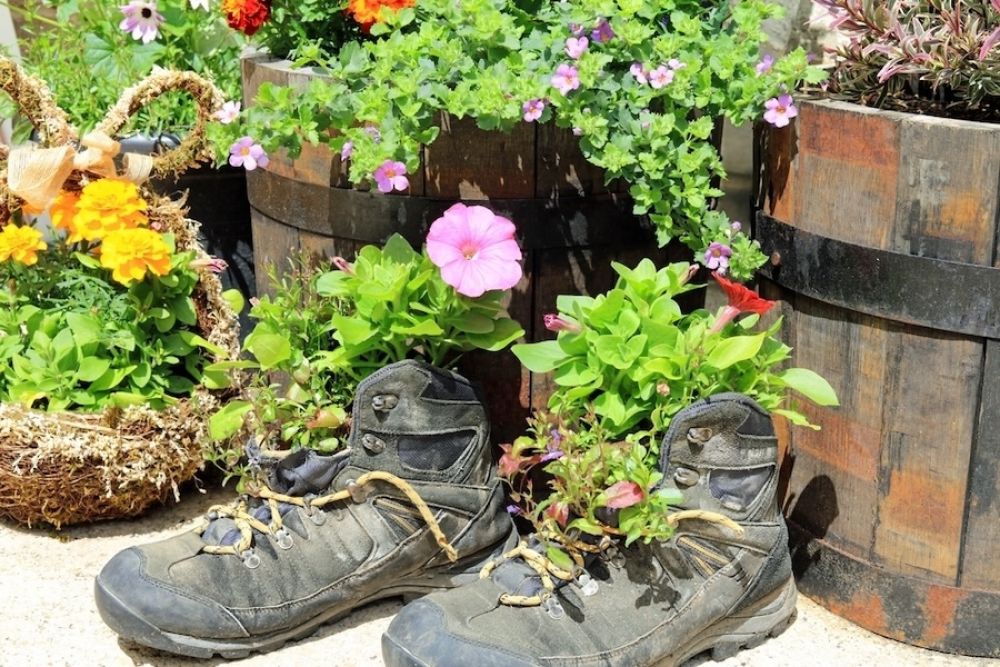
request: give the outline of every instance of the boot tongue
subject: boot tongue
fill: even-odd
[[[537,573],[520,558],[514,558],[505,561],[494,570],[490,577],[493,582],[505,592],[512,595],[532,596],[538,594],[544,588]],[[531,536],[528,540],[529,548],[544,555],[544,548],[535,537]]]
[[[343,451],[331,456],[318,455],[314,450],[298,450],[280,460],[274,467],[268,477],[268,485],[272,490],[286,495],[303,496],[310,494],[320,494],[326,491],[338,473],[346,466],[349,459],[349,451]],[[220,518],[212,521],[202,535],[202,539],[206,544],[226,546],[234,544],[239,540],[240,533],[235,522],[229,518]],[[254,517],[264,523],[270,522],[272,516],[268,504],[260,503],[251,512]],[[279,509],[283,519],[295,505],[279,502]],[[297,532],[301,532],[301,522],[291,526]]]

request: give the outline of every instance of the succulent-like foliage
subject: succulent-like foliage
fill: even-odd
[[[831,12],[834,27],[843,32],[848,41],[837,51],[837,64],[829,83],[833,96],[861,103],[936,114],[1000,121],[1000,0],[893,0],[886,2],[871,0],[815,0]]]

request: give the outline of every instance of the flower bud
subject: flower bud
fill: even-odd
[[[228,263],[223,259],[216,257],[200,257],[191,261],[188,266],[194,270],[199,270],[206,269],[214,273],[221,273],[228,268]]]
[[[355,274],[353,265],[341,256],[334,256],[332,262],[337,269],[348,275],[352,276]]]
[[[552,332],[566,331],[573,333],[579,333],[582,329],[578,323],[566,319],[554,313],[544,315],[543,320],[545,328]]]
[[[664,397],[670,395],[670,387],[668,383],[664,381],[659,381],[656,386],[656,390],[657,394]]]

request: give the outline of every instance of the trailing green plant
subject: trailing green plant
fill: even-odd
[[[844,34],[848,41],[836,50],[836,65],[830,78],[829,91],[834,97],[864,104],[912,111],[996,121],[1000,118],[1000,0],[893,0],[889,2],[874,2],[870,0],[815,0],[833,16],[832,26]]]
[[[697,287],[689,282],[695,268],[682,262],[658,269],[647,259],[633,268],[612,264],[620,277],[612,290],[596,297],[559,296],[557,313],[546,318],[547,327],[559,332],[555,340],[513,346],[514,353],[532,372],[551,373],[556,386],[546,411],[536,415],[531,434],[505,446],[499,469],[510,480],[514,499],[544,534],[562,535],[564,544],[573,543],[572,530],[596,535],[621,531],[628,540],[666,538],[672,530],[664,509],[680,499],[658,488],[660,441],[676,414],[696,400],[724,392],[739,392],[754,398],[762,407],[799,425],[811,426],[804,414],[786,404],[790,389],[821,405],[837,405],[832,387],[813,371],[797,368],[779,369],[792,349],[775,338],[781,319],[758,331],[759,317],[774,305],[746,288],[716,275],[730,302],[715,315],[703,309],[683,315],[675,297]],[[536,503],[529,472],[539,464],[550,477],[549,496]],[[601,514],[609,509],[621,509],[617,529],[610,529]]]
[[[245,400],[233,401],[214,416],[210,424],[212,437],[222,440],[231,436],[247,423],[259,442],[274,449],[307,447],[324,451],[338,450],[346,433],[348,409],[358,383],[379,367],[407,358],[419,358],[441,367],[452,367],[464,353],[473,350],[499,351],[524,334],[522,327],[503,313],[504,290],[491,290],[474,299],[463,295],[445,281],[427,253],[416,252],[400,235],[391,236],[384,247],[364,246],[352,265],[337,257],[335,270],[322,270],[301,261],[293,273],[279,280],[271,274],[273,295],[261,297],[249,313],[258,322],[243,346],[254,360],[211,365],[207,371],[223,373],[236,367],[279,373],[284,382],[270,382],[263,373],[254,381]],[[241,452],[217,452],[216,459],[234,461]]]
[[[147,75],[155,67],[194,71],[214,82],[228,99],[240,99],[240,75],[239,56],[244,43],[242,37],[230,31],[221,17],[202,9],[186,0],[160,0],[134,3],[97,0],[28,0],[9,7],[22,15],[21,29],[31,38],[20,40],[25,70],[48,82],[59,106],[66,110],[73,124],[85,131],[94,127],[117,100],[122,91]],[[130,122],[130,129],[153,136],[161,132],[180,133],[193,125],[196,111],[188,99],[177,93],[168,93],[153,103],[142,108]],[[148,6],[155,15],[149,24],[156,38],[146,42],[120,27],[130,3],[139,11]],[[26,135],[31,126],[23,122],[18,128],[21,135]]]
[[[716,124],[725,118],[737,124],[759,118],[783,90],[791,90],[803,79],[816,84],[826,75],[810,65],[801,49],[766,65],[760,59],[763,20],[778,14],[779,8],[762,0],[741,2],[580,0],[573,2],[529,3],[512,0],[420,0],[414,7],[393,11],[384,8],[366,38],[331,44],[317,51],[318,71],[325,75],[302,90],[263,84],[251,109],[245,110],[243,122],[215,127],[217,147],[232,145],[243,135],[255,138],[268,151],[284,148],[295,157],[303,142],[326,143],[349,162],[349,179],[356,184],[374,183],[384,192],[407,187],[404,181],[388,181],[385,176],[416,172],[420,164],[421,147],[437,139],[441,114],[473,118],[481,129],[507,131],[522,123],[553,123],[574,133],[587,160],[604,169],[607,181],[622,179],[628,183],[636,214],[650,214],[662,245],[678,237],[701,255],[714,243],[727,244],[735,277],[746,280],[765,257],[743,233],[733,234],[722,214],[709,215],[714,199],[722,194],[715,183],[726,175],[713,137]]]

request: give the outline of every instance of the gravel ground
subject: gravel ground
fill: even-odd
[[[7,667],[59,666],[90,667],[150,665],[160,667],[183,667],[199,664],[222,664],[278,667],[312,664],[353,667],[381,665],[379,638],[401,605],[396,602],[384,602],[361,609],[343,621],[323,627],[316,635],[273,653],[236,661],[199,661],[175,658],[119,643],[115,635],[103,624],[94,606],[92,594],[93,577],[111,556],[130,545],[151,541],[182,531],[211,504],[229,501],[232,491],[219,490],[204,494],[189,492],[180,505],[154,511],[143,519],[72,528],[60,531],[18,528],[10,524],[0,524],[0,608],[5,611],[0,627],[0,665]],[[702,656],[688,665],[757,666],[773,667],[903,665],[907,667],[985,665],[1000,666],[1000,661],[954,657],[914,648],[873,635],[830,614],[807,599],[800,598],[798,620],[785,634],[718,664]]]

